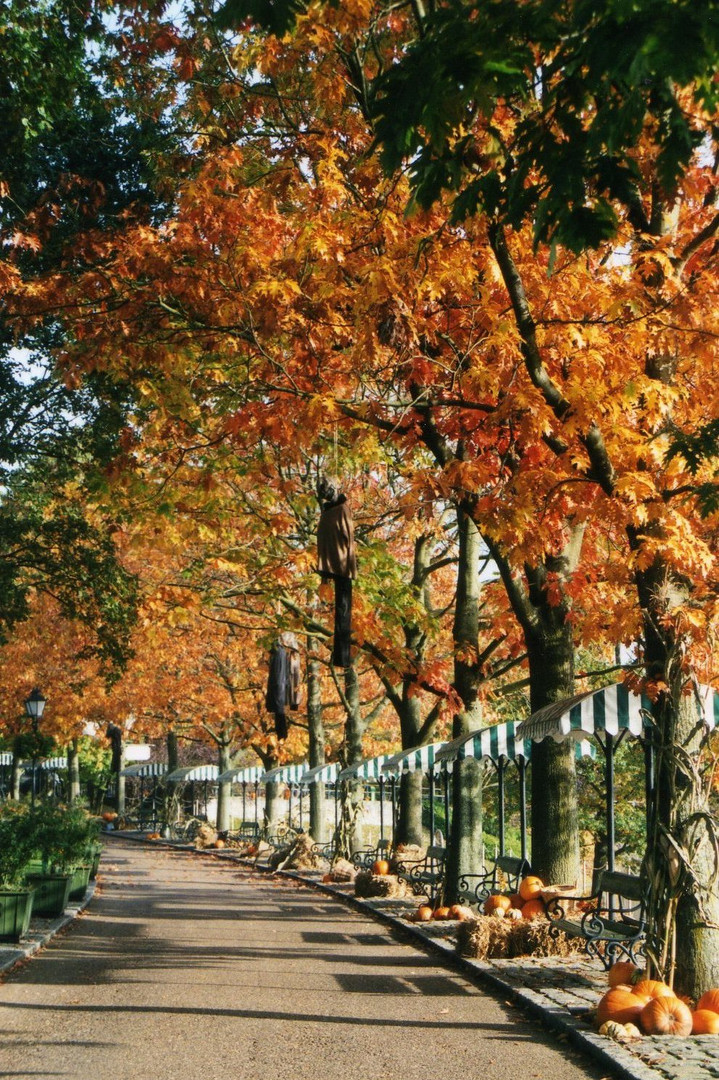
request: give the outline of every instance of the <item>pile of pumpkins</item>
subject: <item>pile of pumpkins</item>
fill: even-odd
[[[708,989],[700,998],[693,1011],[687,1000],[679,998],[666,983],[646,978],[633,963],[622,961],[614,964],[609,970],[609,988],[597,1005],[596,1018],[600,1033],[621,1041],[639,1037],[643,1034],[686,1036],[704,1034],[719,1034],[719,988]]]
[[[517,894],[493,894],[488,897],[483,906],[484,915],[513,919],[528,919],[545,916],[545,905],[541,895],[545,885],[540,878],[534,875],[529,875],[520,880]]]

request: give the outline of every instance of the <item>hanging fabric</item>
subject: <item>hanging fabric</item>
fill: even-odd
[[[267,709],[275,717],[275,730],[279,739],[286,738],[288,733],[286,715],[290,692],[290,663],[287,649],[278,641],[273,647],[270,654],[268,680],[265,704]]]
[[[353,520],[345,495],[340,491],[338,481],[323,479],[318,485],[318,496],[322,502],[317,534],[317,548],[318,572],[323,578],[333,580],[335,587],[334,635],[331,661],[333,666],[347,668],[350,664],[352,589],[352,581],[357,573]]]
[[[279,644],[287,650],[289,667],[287,704],[292,711],[299,709],[301,689],[301,671],[299,645],[296,635],[290,631],[284,631],[279,637]]]

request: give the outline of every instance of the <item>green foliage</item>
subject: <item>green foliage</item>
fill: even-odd
[[[282,36],[293,24],[297,14],[305,10],[305,5],[298,0],[226,0],[219,8],[217,17],[218,23],[223,28],[239,27],[247,20],[254,22],[275,35]]]
[[[99,822],[80,807],[67,807],[44,803],[35,808],[29,816],[32,824],[34,853],[42,860],[43,866],[52,872],[67,872],[84,859],[91,843],[97,838],[99,830]]]
[[[35,824],[27,808],[22,804],[6,802],[0,805],[0,887],[12,888],[20,886],[23,882],[26,867],[34,852],[35,835]]]

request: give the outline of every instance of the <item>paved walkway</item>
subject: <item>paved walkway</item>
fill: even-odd
[[[293,880],[263,876],[231,862],[151,848],[117,837],[108,846],[101,870],[101,883],[88,910],[34,958],[6,976],[0,988],[0,1077],[90,1080],[272,1080],[276,1077],[330,1080],[426,1080],[443,1075],[498,1080],[513,1076],[554,1080],[599,1080],[608,1071],[584,1060],[534,1022],[375,919]]]

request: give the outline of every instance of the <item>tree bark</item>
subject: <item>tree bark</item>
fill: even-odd
[[[218,784],[218,795],[216,825],[218,832],[224,832],[230,830],[230,807],[231,783],[226,781]],[[220,774],[230,770],[231,764],[230,741],[220,741],[218,745],[218,765]]]
[[[309,734],[309,768],[319,767],[325,763],[325,736],[323,720],[321,695],[320,664],[318,660],[310,657],[308,646],[307,675],[307,714]],[[309,785],[310,820],[309,833],[316,843],[326,843],[328,831],[326,817],[325,784],[320,781]]]
[[[684,693],[691,681],[683,666],[682,637],[675,632],[670,614],[688,600],[686,583],[658,559],[648,569],[637,573],[637,586],[643,616],[646,677],[667,687],[653,704],[651,736],[655,758],[655,786],[648,799],[648,841],[644,867],[649,891],[648,949],[654,971],[682,993],[697,999],[706,989],[719,984],[719,895],[716,884],[719,873],[719,837],[710,805],[711,771],[702,760],[708,737],[693,693]]]
[[[459,557],[457,573],[457,591],[453,632],[455,656],[454,665],[454,686],[462,701],[463,709],[454,718],[452,736],[456,738],[478,729],[481,725],[481,709],[477,694],[481,679],[478,655],[481,538],[477,527],[470,515],[469,508],[459,505],[457,512],[459,543]],[[455,761],[453,770],[452,815],[447,854],[447,873],[445,885],[445,901],[450,904],[458,902],[460,880],[464,874],[481,874],[482,816],[482,779],[481,762],[468,758]]]
[[[69,745],[67,753],[68,759],[68,775],[69,779],[68,796],[68,801],[70,805],[76,803],[80,796],[79,748],[77,739],[73,739]]]
[[[11,782],[10,787],[12,800],[17,801],[20,799],[20,780],[21,776],[20,759],[16,751],[13,751],[13,755],[11,771]]]
[[[364,799],[364,783],[358,779],[342,780],[341,793],[341,806],[337,852],[341,857],[349,858],[353,852],[363,847],[362,815]],[[353,664],[344,671],[344,693],[346,701],[344,760],[345,768],[355,765],[363,761],[362,738],[366,725],[361,712],[358,676]]]

